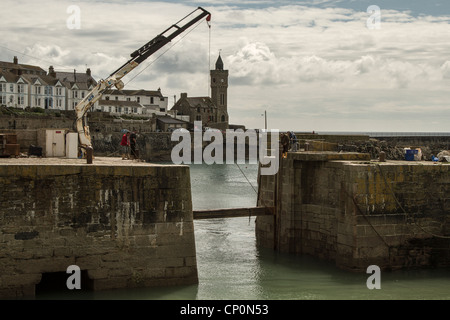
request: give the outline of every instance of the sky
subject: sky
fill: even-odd
[[[38,65],[47,71],[50,64],[58,71],[84,72],[89,67],[96,81],[105,78],[129,59],[131,53],[199,6],[212,13],[211,28],[204,22],[177,38],[167,47],[157,52],[123,79],[127,89],[161,90],[169,99],[169,109],[183,92],[192,97],[210,95],[209,69],[213,69],[219,52],[229,73],[228,108],[230,123],[244,125],[248,128],[264,128],[266,111],[268,129],[326,132],[450,132],[450,1],[380,0],[339,0],[267,1],[263,0],[225,1],[132,1],[2,0],[0,51],[0,61],[11,61],[17,55],[20,63]],[[73,12],[67,9],[74,5],[79,8],[79,29],[73,27]]]

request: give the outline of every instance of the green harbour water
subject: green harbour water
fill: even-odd
[[[37,296],[36,299],[75,299],[138,300],[450,300],[450,270],[446,268],[442,269],[428,269],[381,272],[381,290],[368,290],[366,282],[370,274],[362,273],[353,273],[336,268],[333,263],[325,262],[309,256],[298,256],[278,253],[257,247],[255,236],[255,217],[201,220],[194,221],[199,281],[198,285],[156,288],[146,288],[108,291],[104,292],[50,293]],[[256,206],[256,196],[257,165],[235,165],[191,165],[191,183],[194,210]]]

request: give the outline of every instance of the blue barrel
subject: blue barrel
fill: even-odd
[[[408,161],[414,161],[414,155],[419,151],[415,150],[406,150],[405,156],[405,160]]]

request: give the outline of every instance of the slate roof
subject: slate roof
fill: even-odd
[[[199,107],[202,108],[217,108],[210,97],[189,97],[185,99],[189,104],[190,107],[195,108]]]
[[[37,66],[28,65],[22,64],[17,64],[9,62],[0,61],[0,69],[2,70],[13,71],[18,70],[22,71],[22,74],[24,73],[23,71],[31,71],[35,73],[42,74],[46,74],[46,71],[41,68]]]
[[[160,90],[153,91],[149,90],[142,90],[144,89],[138,90],[115,90],[111,89],[105,91],[104,94],[111,95],[117,95],[136,96],[151,96],[155,97],[155,96],[159,97],[163,97]]]
[[[170,117],[171,116],[159,116],[158,115],[157,120],[162,122],[166,124],[185,124],[188,122],[184,121]]]

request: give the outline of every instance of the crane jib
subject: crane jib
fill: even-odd
[[[99,100],[105,91],[115,85],[119,91],[125,86],[120,79],[127,74],[154,53],[170,42],[176,37],[201,20],[206,17],[209,23],[211,14],[203,8],[199,7],[198,8],[180,20],[140,48],[131,54],[131,59],[114,72],[105,80],[101,80],[96,87],[91,90],[87,97],[77,104],[75,108],[77,116],[76,123],[76,127],[79,137],[79,141],[81,148],[92,148],[91,138],[87,124],[87,119],[85,116],[88,110],[93,106],[95,102]],[[199,10],[203,11],[192,19],[183,24],[182,22]]]
[[[193,25],[205,17],[209,17],[210,13],[204,9],[200,7],[198,8],[176,23],[151,40],[143,46],[131,54],[131,59],[126,63],[111,74],[110,76],[114,75],[131,62],[141,63],[176,37],[185,31]],[[183,25],[184,26],[178,26],[178,24],[199,10],[203,11],[199,15]],[[171,29],[176,29],[171,34],[166,35]]]

